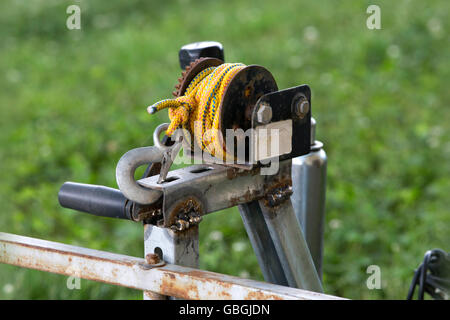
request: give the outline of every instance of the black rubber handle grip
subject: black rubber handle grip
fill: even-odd
[[[127,200],[119,190],[103,186],[69,182],[65,182],[59,190],[58,196],[59,204],[63,207],[80,211],[99,216],[124,219],[131,219],[127,207]]]

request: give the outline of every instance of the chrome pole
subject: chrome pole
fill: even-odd
[[[292,172],[293,194],[291,197],[292,204],[297,218],[302,228],[318,274],[322,280],[323,231],[324,233],[325,213],[326,172],[327,166],[327,157],[321,142],[315,140],[315,133],[316,121],[311,117],[311,151],[309,154],[292,159]]]

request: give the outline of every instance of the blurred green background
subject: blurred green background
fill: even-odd
[[[25,1],[0,2],[0,200],[2,207],[0,231],[19,234],[135,256],[143,256],[143,227],[136,223],[98,218],[60,208],[57,199],[58,188],[67,180],[115,187],[115,165],[122,154],[132,148],[153,144],[151,135],[156,125],[168,119],[164,112],[152,117],[147,114],[146,106],[169,96],[180,73],[177,54],[183,44],[204,39],[223,42],[227,61],[263,65],[271,71],[282,89],[307,82],[313,90],[312,111],[318,122],[317,137],[323,141],[329,158],[324,257],[324,288],[327,293],[355,299],[404,299],[415,268],[420,262],[426,250],[438,247],[450,251],[450,196],[449,23],[450,1],[272,1],[266,0],[230,1],[65,1],[57,0]],[[206,217],[201,225],[201,268],[253,279],[263,279],[237,210],[232,209]],[[141,292],[81,279],[81,290],[67,290],[66,277],[0,264],[0,299],[141,299]],[[382,30],[368,30],[366,9],[371,3],[381,6]],[[75,3],[81,7],[81,30],[67,30],[66,7]],[[372,264],[381,266],[382,290],[368,290],[366,268]]]

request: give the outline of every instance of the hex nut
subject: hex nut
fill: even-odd
[[[310,106],[309,101],[306,99],[307,98],[302,96],[295,104],[295,114],[301,119],[303,119],[309,111],[310,110]]]

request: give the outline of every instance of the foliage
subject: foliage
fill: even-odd
[[[329,159],[324,258],[324,286],[327,293],[356,299],[405,298],[413,272],[426,250],[438,247],[449,251],[450,199],[450,121],[448,80],[450,71],[448,38],[450,3],[446,1],[376,1],[382,12],[382,30],[366,29],[368,1],[256,1],[104,1],[2,1],[0,5],[0,83],[2,90],[0,97],[0,200],[3,205],[0,227],[2,231],[137,256],[143,253],[143,230],[140,224],[94,217],[59,208],[57,192],[62,183],[69,180],[115,187],[114,168],[121,155],[131,148],[152,144],[151,134],[156,126],[167,119],[165,113],[149,117],[145,106],[169,96],[179,74],[177,51],[185,43],[202,40],[216,40],[224,44],[227,61],[260,64],[271,70],[281,89],[308,82],[313,91],[312,110],[318,122],[318,138],[324,142]],[[201,223],[201,267],[209,270],[258,279],[262,278],[237,210],[232,209],[209,216]],[[83,280],[81,290],[67,290],[66,277],[0,265],[0,299],[137,299],[142,292]],[[66,29],[66,7],[75,3],[81,7],[82,30]],[[366,268],[373,264],[381,266],[382,290],[368,290]]]

